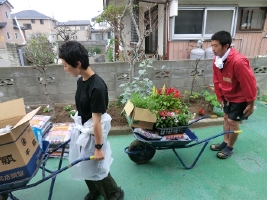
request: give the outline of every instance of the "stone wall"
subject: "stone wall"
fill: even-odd
[[[29,67],[2,67],[0,70],[0,102],[23,97],[27,105],[40,104],[46,104],[46,99],[44,93],[44,89],[41,83],[41,74],[36,70]],[[160,87],[164,84],[178,88],[182,92],[185,90],[190,90],[193,78],[193,71],[196,64],[196,60],[180,60],[178,61],[154,61],[153,65],[156,69],[150,69],[148,72],[149,79],[152,80],[156,87]],[[64,71],[62,65],[53,65],[48,66],[47,75],[47,80],[49,81],[48,88],[51,98],[56,103],[73,103],[75,94],[77,78],[72,77]],[[115,63],[97,63],[91,65],[94,71],[102,77],[106,81],[109,91],[109,95],[112,100],[115,100],[122,92],[122,88],[119,88],[120,84],[127,82],[129,78],[129,71],[128,64],[123,62],[117,62]],[[250,60],[254,70],[257,80],[257,84],[262,94],[267,94],[267,90],[266,86],[267,82],[267,58],[256,58]],[[212,85],[212,60],[201,60],[198,65],[198,77],[196,81],[196,86],[194,87],[194,91],[200,91],[203,85]],[[138,72],[138,63],[135,71],[136,77]]]

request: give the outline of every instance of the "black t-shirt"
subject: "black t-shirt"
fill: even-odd
[[[108,90],[106,85],[102,78],[100,77],[96,74],[93,74],[88,80],[84,81],[83,82],[82,77],[79,78],[77,82],[77,89],[75,97],[76,106],[78,113],[82,118],[82,124],[83,124],[92,117],[92,113],[105,113],[108,105]]]

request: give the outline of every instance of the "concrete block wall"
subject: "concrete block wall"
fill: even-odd
[[[0,101],[2,102],[23,97],[27,105],[42,104],[46,104],[46,99],[43,85],[41,83],[41,79],[42,77],[39,71],[30,67],[0,67]],[[181,60],[177,61],[154,61],[152,65],[156,68],[154,69],[148,69],[148,78],[153,81],[154,85],[157,87],[162,87],[164,83],[168,86],[172,86],[180,90],[182,94],[186,90],[190,91],[193,78],[193,69],[196,64],[196,60]],[[77,78],[72,77],[64,71],[62,65],[52,65],[47,68],[48,91],[52,100],[56,103],[74,103],[74,100],[77,83],[76,84]],[[91,64],[92,69],[103,78],[108,86],[110,99],[115,100],[123,91],[120,85],[128,81],[129,75],[129,70],[128,63],[122,62],[116,62],[114,63],[99,63]],[[200,92],[202,85],[212,85],[212,60],[200,60],[198,67],[198,77],[193,91]],[[250,60],[254,70],[257,80],[257,84],[262,94],[267,94],[266,88],[267,80],[267,58],[257,58]],[[135,76],[137,76],[139,67],[137,62],[135,70]]]

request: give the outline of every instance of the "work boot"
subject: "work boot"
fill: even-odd
[[[94,193],[90,193],[90,192],[85,196],[84,200],[96,200],[100,194],[100,192],[98,191]]]
[[[8,193],[1,193],[0,196],[0,200],[7,200],[8,198]]]
[[[122,200],[124,197],[124,192],[120,187],[119,189],[114,195],[114,197],[113,195],[111,199],[114,200]]]

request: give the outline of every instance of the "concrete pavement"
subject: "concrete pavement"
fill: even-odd
[[[214,200],[225,200],[266,199],[267,192],[266,188],[267,182],[267,147],[266,143],[267,135],[267,106],[258,103],[257,108],[252,116],[240,126],[243,132],[239,137],[234,150],[234,154],[228,160],[221,160],[216,157],[216,153],[209,149],[209,144],[193,169],[189,170],[184,169],[172,150],[157,151],[154,157],[147,164],[139,165],[132,162],[124,152],[124,148],[130,144],[135,139],[132,134],[125,135],[111,136],[109,138],[113,152],[114,161],[111,167],[111,173],[118,184],[125,192],[125,200],[189,200],[193,199]],[[62,199],[72,200],[83,199],[88,192],[84,182],[82,181],[71,180],[68,169],[57,176],[52,200]],[[13,192],[21,200],[47,200],[50,183],[50,179],[34,188]],[[209,126],[211,127],[191,128],[201,140],[222,132],[222,126]],[[183,158],[188,165],[192,162],[203,145],[198,145],[187,149],[176,149]],[[49,159],[48,167],[54,169],[58,163],[58,159]],[[213,139],[210,143],[214,143],[221,142],[222,137]],[[39,180],[40,176],[40,171],[31,181]],[[68,161],[64,160],[63,164],[67,165]]]

